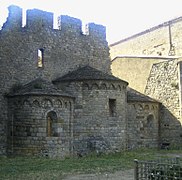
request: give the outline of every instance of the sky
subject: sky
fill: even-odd
[[[106,35],[108,43],[110,44],[118,41],[162,23],[178,17],[182,16],[182,0],[0,0],[0,25],[1,27],[6,20],[8,13],[7,7],[12,4],[17,5],[23,8],[23,10],[36,8],[54,13],[55,19],[60,15],[68,15],[82,20],[83,25],[89,22],[92,22],[106,26]]]

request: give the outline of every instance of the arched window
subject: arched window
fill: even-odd
[[[47,136],[50,137],[54,136],[55,138],[57,135],[57,120],[58,120],[56,112],[52,111],[50,111],[47,115]]]

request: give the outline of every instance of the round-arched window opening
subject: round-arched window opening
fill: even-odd
[[[52,111],[50,111],[47,115],[47,135],[48,137],[55,136],[53,137],[57,136],[57,131],[56,133],[57,126],[57,122],[58,120],[56,112]]]

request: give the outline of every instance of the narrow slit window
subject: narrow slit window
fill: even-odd
[[[117,116],[116,115],[116,99],[109,99],[109,113],[111,117]]]
[[[44,53],[43,49],[38,49],[38,64],[37,62],[38,68],[42,68],[43,66],[44,57]]]

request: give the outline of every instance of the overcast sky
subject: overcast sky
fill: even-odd
[[[0,25],[2,26],[3,22],[5,22],[7,15],[7,7],[12,4],[18,5],[24,9],[28,9],[37,8],[48,11],[54,12],[56,17],[61,14],[68,15],[81,19],[83,23],[92,22],[106,26],[107,30],[107,39],[109,43],[112,43],[118,41],[127,37],[145,30],[159,24],[172,19],[178,17],[182,16],[182,0],[0,0]]]

